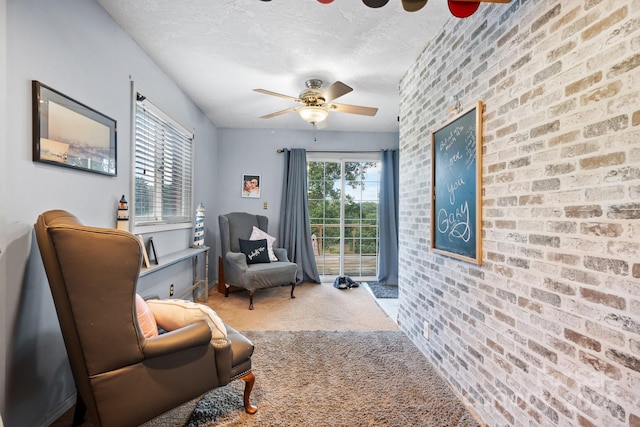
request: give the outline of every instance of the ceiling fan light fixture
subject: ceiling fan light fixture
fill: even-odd
[[[324,121],[328,117],[329,111],[325,107],[319,106],[307,106],[296,109],[297,112],[301,118],[309,123],[314,124]]]

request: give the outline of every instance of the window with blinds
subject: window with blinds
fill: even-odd
[[[192,222],[193,176],[193,134],[183,128],[142,96],[137,93],[135,119],[135,181],[134,220],[136,226],[147,225],[188,223]]]

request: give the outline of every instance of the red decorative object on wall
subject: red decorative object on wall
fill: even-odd
[[[481,2],[471,2],[452,0],[448,0],[448,5],[449,9],[453,16],[460,18],[466,18],[470,16],[475,13],[479,6]]]

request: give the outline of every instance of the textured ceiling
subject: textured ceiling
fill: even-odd
[[[329,118],[328,130],[347,131],[398,131],[399,81],[426,45],[449,19],[454,19],[449,12],[446,0],[432,0],[419,11],[410,13],[403,10],[400,0],[390,0],[386,6],[378,9],[369,8],[357,0],[337,0],[327,6],[315,0],[276,0],[268,2],[252,0],[97,0],[122,27],[180,86],[219,128],[312,129],[295,112],[268,119],[258,118],[263,115],[298,105],[292,101],[255,92],[255,87],[297,97],[308,78],[320,78],[327,87],[337,79],[352,87],[354,91],[336,100],[341,103],[377,107],[379,111],[375,117],[332,112]]]

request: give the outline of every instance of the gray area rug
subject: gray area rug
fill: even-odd
[[[367,284],[376,298],[398,298],[398,286],[396,285],[382,284],[378,282],[367,282]]]
[[[410,340],[401,331],[360,332],[296,331],[292,332],[253,331],[245,333],[256,345],[253,363],[256,379],[251,402],[260,408],[255,415],[245,414],[242,402],[243,381],[238,381],[205,394],[197,404],[186,426],[311,426],[315,427],[328,426],[422,426],[445,427],[475,426],[479,425]]]

